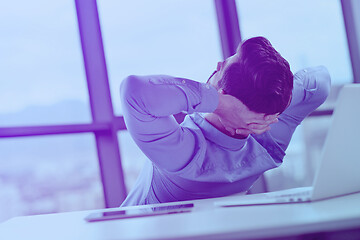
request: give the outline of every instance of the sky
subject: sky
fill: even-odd
[[[141,0],[131,1],[97,0],[113,102],[115,114],[120,115],[119,87],[121,80],[130,74],[166,74],[185,77],[204,82],[222,57],[215,12],[213,1],[203,0],[194,1],[188,0],[176,0],[172,1],[162,0],[151,1]],[[71,0],[56,1],[36,0],[29,0],[2,1],[0,11],[0,84],[0,114],[4,115],[21,111],[33,106],[51,106],[63,101],[76,100],[84,103],[84,107],[89,113],[88,95],[76,18],[75,3]],[[339,0],[296,0],[292,1],[278,0],[269,1],[263,0],[244,1],[238,0],[237,5],[241,30],[243,38],[261,35],[268,37],[275,47],[288,60],[293,71],[309,66],[322,64],[328,67],[334,83],[345,83],[351,81],[351,70]],[[68,120],[72,121],[70,114]]]

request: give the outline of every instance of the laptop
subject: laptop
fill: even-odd
[[[320,164],[315,176],[312,187],[304,187],[272,192],[240,196],[229,200],[220,200],[213,203],[217,206],[228,207],[232,206],[269,204],[309,202],[360,192],[360,96],[360,84],[350,84],[344,86],[340,92],[335,107],[330,128],[328,132],[322,152]]]

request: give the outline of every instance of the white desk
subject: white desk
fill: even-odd
[[[277,238],[284,236],[299,235],[317,232],[339,231],[356,228],[355,233],[359,237],[351,239],[360,239],[360,193],[312,203],[287,204],[254,206],[248,206],[225,208],[213,207],[213,199],[200,200],[194,201],[195,207],[194,212],[168,215],[88,223],[84,219],[91,211],[72,212],[66,213],[19,217],[14,218],[0,225],[0,240],[12,239],[23,240],[28,239],[45,240],[64,239],[70,240],[101,239],[174,239],[243,239],[264,238],[268,237]]]

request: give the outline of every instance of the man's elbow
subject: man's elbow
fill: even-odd
[[[331,78],[329,73],[326,67],[324,66],[320,66],[320,71],[318,72],[317,79],[317,94],[316,94],[319,101],[324,102],[327,98],[330,93],[331,85]]]
[[[136,98],[140,91],[141,86],[142,82],[139,77],[138,77],[134,75],[131,75],[127,77],[121,82],[120,89],[120,97],[122,101],[126,103],[127,102],[131,99]]]

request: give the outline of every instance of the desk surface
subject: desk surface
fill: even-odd
[[[349,229],[360,228],[360,193],[311,203],[301,203],[270,205],[231,207],[227,208],[219,207],[214,207],[213,202],[219,199],[210,199],[193,201],[195,205],[194,212],[186,213],[138,218],[127,219],[88,223],[83,218],[93,211],[84,211],[42,215],[33,216],[17,217],[0,224],[0,239],[35,239],[39,240],[46,239],[89,239],[93,240],[102,239],[223,239],[246,239],[276,237],[307,234],[316,232],[339,231]],[[226,197],[227,200],[234,197]]]

